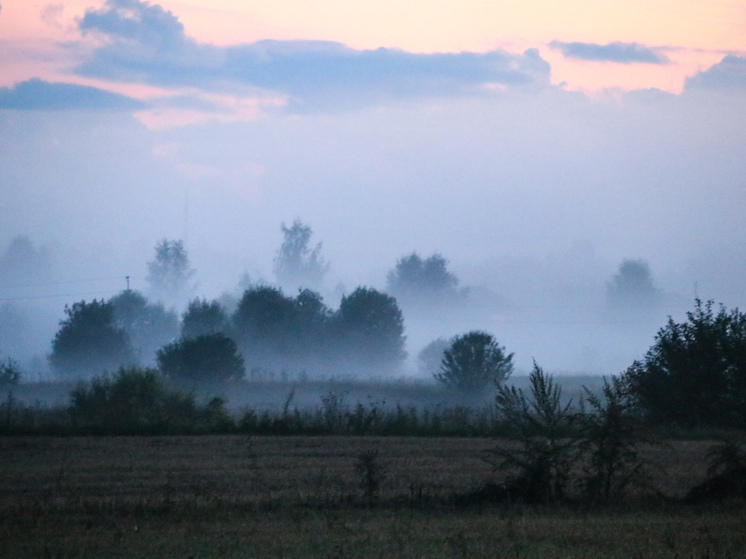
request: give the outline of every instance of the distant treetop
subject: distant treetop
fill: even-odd
[[[389,272],[387,279],[387,290],[395,295],[407,298],[431,298],[454,294],[458,283],[457,277],[448,270],[448,261],[438,252],[423,260],[415,251],[413,253],[398,260],[394,269]]]
[[[305,224],[299,219],[295,219],[291,227],[286,227],[284,223],[280,226],[284,239],[274,261],[274,273],[280,285],[293,290],[299,288],[309,287],[314,288],[319,286],[329,269],[329,264],[325,262],[320,253],[322,245],[321,241],[313,248],[309,248],[309,243],[313,233],[311,227]]]

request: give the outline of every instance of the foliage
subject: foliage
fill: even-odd
[[[115,370],[122,365],[131,364],[135,361],[135,354],[131,346],[129,337],[125,331],[116,324],[113,303],[94,300],[89,303],[82,301],[75,303],[71,307],[65,306],[66,319],[60,322],[60,328],[56,334],[52,344],[52,352],[49,357],[50,363],[56,372],[70,376],[89,377],[107,370]]]
[[[730,312],[721,306],[718,312],[714,312],[712,300],[704,304],[697,298],[694,311],[687,313],[687,321],[679,324],[669,317],[668,324],[657,333],[654,343],[641,361],[636,361],[625,373],[633,394],[650,419],[687,428],[698,427],[746,427],[746,316],[737,309]]]
[[[191,394],[166,389],[156,369],[121,368],[114,376],[96,376],[87,383],[82,382],[70,393],[71,401],[69,412],[77,431],[99,434],[159,434],[196,432],[202,430],[216,430],[216,425],[227,429],[231,423],[221,399],[213,399],[203,408],[197,405]]]
[[[281,285],[294,288],[307,287],[319,287],[324,276],[329,270],[329,264],[324,261],[320,254],[322,243],[318,243],[313,249],[308,247],[312,234],[311,226],[306,225],[299,219],[295,219],[291,227],[286,227],[284,223],[280,226],[284,237],[283,242],[277,253],[274,263],[274,274]]]
[[[182,240],[172,240],[164,239],[155,245],[155,260],[148,262],[148,274],[147,279],[153,292],[159,297],[171,300],[177,299],[189,290],[188,282],[195,272],[190,265],[188,254]]]
[[[472,331],[466,334],[453,338],[449,348],[444,351],[442,359],[440,372],[433,374],[434,378],[447,387],[463,393],[479,393],[492,384],[500,384],[509,377],[513,369],[512,360],[513,354],[505,354],[505,348],[500,346],[491,334],[480,331]]]
[[[398,260],[394,269],[389,272],[387,279],[387,291],[406,298],[423,299],[431,299],[441,297],[445,295],[453,295],[458,284],[458,280],[454,274],[447,269],[448,261],[441,255],[437,253],[423,260],[417,253],[413,253]]]
[[[167,345],[157,352],[157,360],[160,371],[169,379],[194,382],[221,382],[240,379],[245,374],[244,360],[238,352],[234,341],[221,333],[216,333],[181,340]]]
[[[5,362],[0,363],[0,386],[12,384],[16,384],[20,381],[21,375],[20,367],[16,361],[9,357]]]
[[[388,368],[397,366],[406,356],[403,318],[402,313],[394,298],[372,288],[358,287],[354,292],[342,298],[339,309],[334,317],[334,328],[343,352],[360,366],[375,368],[380,367]]]
[[[161,303],[156,304],[150,303],[144,295],[136,291],[126,290],[109,300],[114,307],[114,315],[116,324],[126,332],[133,347],[137,352],[142,362],[149,363],[154,361],[157,349],[176,338],[179,330],[178,317],[174,311],[167,311]]]
[[[561,401],[561,388],[554,383],[553,379],[535,363],[529,378],[530,386],[530,398],[525,395],[521,389],[499,385],[496,400],[498,413],[507,426],[509,439],[515,441],[516,446],[497,447],[489,452],[499,460],[491,462],[495,468],[508,476],[506,486],[507,492],[513,498],[538,503],[559,502],[565,498],[572,470],[578,459],[577,442],[568,436],[576,418],[571,409],[571,401],[563,405]]]
[[[223,308],[218,301],[214,300],[210,302],[203,299],[201,300],[197,298],[189,302],[188,308],[182,317],[182,323],[181,332],[182,338],[195,338],[202,335],[212,334],[224,332],[228,325],[228,318]]]
[[[590,407],[590,411],[583,411],[580,415],[582,440],[581,445],[585,460],[584,466],[585,476],[581,483],[588,500],[607,503],[612,499],[621,496],[630,484],[639,484],[645,480],[644,461],[640,458],[639,445],[644,439],[639,419],[632,396],[622,377],[612,375],[610,383],[605,377],[601,397],[584,387],[585,401]]]
[[[610,309],[618,311],[641,309],[648,309],[660,303],[661,293],[654,285],[649,265],[645,260],[631,260],[627,259],[622,262],[617,273],[613,278],[607,289],[608,302]]]

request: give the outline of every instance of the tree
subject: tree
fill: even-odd
[[[12,358],[8,357],[4,362],[0,363],[0,386],[18,384],[21,377],[21,372],[18,363]]]
[[[287,356],[292,347],[294,339],[297,333],[297,309],[293,299],[285,296],[280,289],[267,286],[259,286],[245,291],[232,318],[232,326],[235,337],[243,349],[245,354],[251,356],[252,360],[265,357]]]
[[[218,301],[214,300],[210,302],[203,299],[195,299],[190,302],[186,311],[183,315],[181,332],[182,338],[195,338],[202,335],[211,334],[225,331],[228,325],[228,318],[223,308]]]
[[[56,334],[52,344],[52,352],[49,358],[51,366],[59,373],[72,376],[89,377],[107,370],[115,370],[123,365],[134,364],[135,356],[127,332],[116,324],[113,303],[94,300],[90,304],[83,301],[75,303],[71,307],[65,306],[66,319],[60,321],[60,328]]]
[[[172,240],[164,239],[155,245],[155,259],[148,263],[148,274],[147,279],[154,294],[169,301],[175,301],[182,297],[189,289],[188,283],[194,272],[190,265],[188,254],[182,240]]]
[[[248,357],[251,366],[275,368],[290,368],[299,367],[305,369],[311,366],[320,365],[326,353],[326,341],[328,337],[328,324],[331,314],[319,294],[308,289],[300,290],[296,298],[285,296],[280,289],[266,286],[257,286],[245,291],[231,320],[231,330],[243,352]]]
[[[371,288],[359,287],[353,293],[342,298],[339,308],[333,319],[338,342],[345,357],[350,358],[359,366],[366,368],[395,367],[406,357],[403,318],[402,313],[394,298]]]
[[[295,219],[291,227],[286,227],[284,223],[280,226],[284,239],[274,261],[274,272],[278,282],[287,288],[318,287],[329,268],[329,264],[324,261],[320,254],[322,243],[318,243],[313,249],[309,248],[309,244],[312,234],[311,226],[306,225],[299,219]]]
[[[441,298],[455,295],[458,282],[456,276],[447,269],[448,261],[441,255],[436,253],[424,260],[415,252],[398,260],[394,269],[389,272],[387,279],[387,290],[396,295],[412,299],[426,299]]]
[[[513,370],[512,360],[513,354],[505,354],[505,348],[500,346],[492,335],[481,331],[472,331],[466,334],[453,338],[449,348],[444,351],[441,363],[440,372],[434,373],[434,378],[447,387],[463,393],[477,394],[492,384],[500,384],[509,377]]]
[[[579,457],[577,442],[567,436],[577,417],[571,410],[572,402],[562,403],[561,388],[535,363],[529,378],[530,386],[530,397],[526,396],[521,389],[499,385],[496,397],[497,411],[507,426],[508,437],[516,444],[495,448],[489,452],[499,460],[492,462],[494,468],[507,474],[506,490],[509,497],[538,503],[559,502],[565,498],[573,468]]]
[[[667,325],[658,332],[653,345],[642,360],[634,362],[625,374],[633,395],[651,420],[687,427],[746,427],[746,316],[737,309],[729,312],[722,306],[715,314],[712,301],[704,303],[697,298],[694,311],[687,313],[687,321],[678,323],[669,317]]]
[[[649,265],[645,260],[631,260],[627,259],[622,262],[619,268],[619,272],[613,277],[611,282],[607,287],[608,306],[612,311],[623,311],[651,309],[660,303],[661,293],[654,285]]]
[[[127,289],[109,300],[114,307],[114,316],[116,324],[126,332],[133,347],[142,361],[149,364],[154,362],[157,349],[178,337],[179,330],[178,317],[174,311],[167,311],[162,304],[151,304],[145,296],[136,291]]]
[[[230,381],[242,378],[245,372],[244,360],[238,352],[234,341],[221,333],[206,334],[193,339],[184,339],[167,345],[157,352],[157,359],[159,370],[168,378],[176,380],[205,383]]]

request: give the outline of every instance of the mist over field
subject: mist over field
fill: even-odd
[[[171,90],[171,95],[144,100],[94,87],[31,79],[0,90],[0,357],[18,359],[28,379],[50,377],[47,356],[65,306],[83,300],[108,299],[130,287],[157,301],[145,278],[157,241],[182,239],[194,271],[188,292],[162,303],[180,317],[192,297],[236,303],[247,285],[278,284],[272,266],[283,237],[280,226],[299,218],[310,227],[329,268],[318,286],[284,285],[286,296],[296,296],[298,287],[314,287],[332,310],[360,285],[387,290],[387,275],[399,260],[415,251],[423,257],[440,253],[457,279],[458,299],[447,306],[402,300],[408,361],[392,375],[418,377],[417,355],[430,341],[476,329],[489,331],[514,357],[517,373],[526,372],[535,360],[555,374],[617,374],[644,354],[668,315],[681,318],[697,297],[743,308],[746,303],[746,220],[746,128],[744,58],[732,54],[689,77],[679,95],[656,90],[607,90],[591,95],[550,84],[552,68],[537,49],[431,56],[394,50],[363,51],[324,41],[264,41],[227,48],[195,42],[175,15],[153,4],[134,2],[129,13],[112,0],[76,21],[80,32],[102,40],[78,54],[70,75]],[[622,312],[609,301],[614,279],[624,261],[646,262],[657,297],[653,303]],[[670,64],[668,57],[649,47],[554,42],[551,47],[567,56],[625,64]],[[139,10],[143,29],[128,35],[113,23]],[[144,56],[154,47],[164,58]]]

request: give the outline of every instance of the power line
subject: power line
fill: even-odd
[[[84,293],[68,294],[42,295],[0,298],[0,302],[5,302],[27,300],[45,299],[62,298],[71,298],[84,296],[109,295],[113,290],[108,290],[106,291],[88,292]]]
[[[89,283],[103,281],[121,280],[127,277],[134,279],[143,279],[145,278],[134,276],[113,276],[111,277],[95,278],[59,281],[35,283],[13,284],[0,285],[0,288],[5,289],[48,286],[76,284],[81,283]]]

